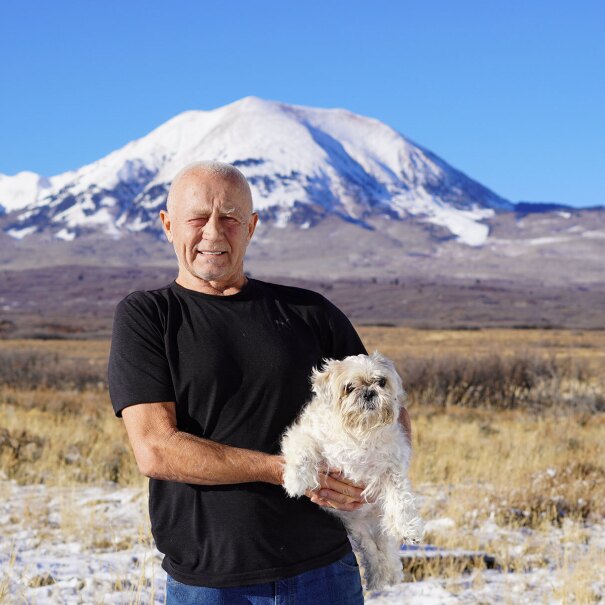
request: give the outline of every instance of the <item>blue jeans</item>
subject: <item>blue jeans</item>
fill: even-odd
[[[291,577],[267,583],[233,588],[211,588],[187,585],[177,581],[168,574],[167,578],[166,605],[360,605],[364,604],[359,568],[354,554],[350,553],[334,563]]]

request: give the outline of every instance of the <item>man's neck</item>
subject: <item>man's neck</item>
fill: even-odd
[[[218,296],[228,296],[236,294],[240,292],[249,281],[243,272],[237,279],[226,281],[210,281],[197,277],[193,276],[188,272],[185,276],[180,272],[176,279],[176,283],[185,288],[206,294]]]

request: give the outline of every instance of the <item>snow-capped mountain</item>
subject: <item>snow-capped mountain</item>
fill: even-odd
[[[80,169],[48,178],[31,173],[20,173],[13,177],[0,175],[0,214],[4,213],[3,230],[16,239],[39,233],[50,233],[56,238],[69,241],[89,232],[101,233],[117,239],[130,232],[159,233],[158,210],[164,205],[168,188],[176,173],[186,164],[199,159],[214,159],[235,165],[248,177],[261,221],[278,227],[294,223],[302,228],[313,227],[331,214],[364,227],[371,217],[382,216],[395,220],[410,218],[444,227],[455,238],[472,246],[482,245],[490,232],[486,220],[500,210],[513,210],[514,205],[460,172],[429,151],[418,146],[382,122],[341,109],[317,109],[248,97],[211,111],[189,111],[176,116],[147,135]]]
[[[41,199],[47,195],[52,186],[50,179],[29,171],[24,171],[13,176],[9,176],[0,174],[0,214],[25,207],[35,200]]]

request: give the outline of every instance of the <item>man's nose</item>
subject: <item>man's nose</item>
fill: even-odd
[[[223,236],[223,231],[220,218],[217,213],[212,213],[208,218],[206,223],[203,229],[203,238],[208,240],[212,240],[221,239]]]

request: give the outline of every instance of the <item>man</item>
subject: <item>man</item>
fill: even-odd
[[[246,278],[243,258],[258,221],[245,177],[231,165],[200,161],[181,170],[171,185],[166,210],[159,213],[166,236],[174,247],[179,267],[177,279],[164,289],[129,294],[116,308],[109,367],[110,393],[116,415],[122,415],[139,469],[149,478],[151,528],[167,574],[167,603],[273,603],[294,600],[298,604],[363,604],[358,568],[342,524],[324,509],[354,510],[363,505],[362,487],[349,483],[333,468],[319,476],[321,489],[297,500],[288,498],[281,486],[283,461],[279,453],[279,439],[309,397],[309,374],[326,357],[339,358],[366,351],[347,318],[322,296],[312,292]]]

